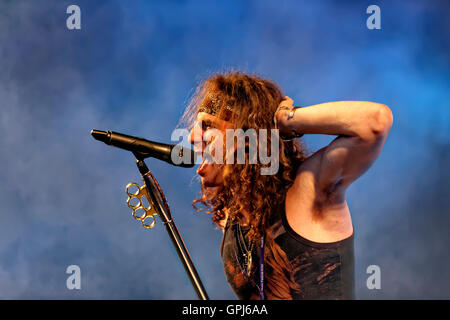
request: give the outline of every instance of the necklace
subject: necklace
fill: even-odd
[[[253,241],[250,248],[251,249],[247,249],[244,236],[241,228],[239,222],[235,232],[240,234],[234,234],[238,240],[239,251],[244,251],[244,257],[246,265],[243,267],[246,267],[247,271],[242,267],[237,254],[236,249],[234,251],[236,260],[244,276],[252,283],[258,288],[260,295],[260,299],[265,300],[264,289],[264,234],[261,238],[260,245],[259,278],[259,285],[255,284],[253,280],[250,276],[252,261],[252,257]],[[242,244],[241,241],[241,237],[242,239]]]
[[[250,248],[247,247],[244,235],[242,231],[241,225],[238,223],[237,227],[239,234],[237,238],[240,251],[241,252],[243,252],[244,260],[244,267],[246,270],[248,276],[251,276],[250,275],[252,271],[252,252],[254,243],[252,241]]]

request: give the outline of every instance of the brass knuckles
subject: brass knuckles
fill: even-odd
[[[132,209],[132,214],[135,219],[141,221],[143,227],[149,229],[154,227],[156,220],[155,215],[158,214],[152,201],[147,192],[146,185],[140,186],[132,181],[131,183],[127,184],[126,188],[126,192],[128,196],[127,200],[127,204],[130,209]],[[146,214],[139,216],[135,215],[137,210],[143,210]],[[142,202],[144,196],[149,204],[149,207],[145,207]],[[134,193],[129,192],[129,188],[134,186],[138,190]],[[137,199],[138,203],[134,206],[129,202],[133,199]],[[151,218],[151,223],[146,222]]]

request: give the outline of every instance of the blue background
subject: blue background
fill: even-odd
[[[132,154],[98,143],[90,135],[90,129],[113,130],[167,143],[197,83],[213,73],[231,68],[259,74],[273,80],[300,106],[339,100],[368,100],[387,104],[394,113],[394,124],[382,154],[370,170],[350,187],[347,198],[354,221],[356,244],[356,286],[358,298],[373,299],[450,298],[450,264],[449,144],[450,5],[448,1],[77,1],[0,1],[0,275],[0,299],[197,299],[162,224],[149,231],[133,220],[126,205],[125,184],[140,180]],[[190,203],[200,192],[194,169],[176,168],[156,160],[147,160],[164,191],[178,226],[211,299],[235,299],[223,273],[219,252],[221,232],[214,229],[209,216],[194,212]],[[73,263],[81,267],[81,290],[67,290],[65,269]],[[381,7],[381,30],[368,30],[366,9],[371,3]],[[68,30],[66,9],[72,3],[81,7],[81,30]],[[378,265],[381,269],[381,290],[369,290],[366,285],[368,265]],[[303,139],[311,153],[326,144],[334,137],[311,135]]]

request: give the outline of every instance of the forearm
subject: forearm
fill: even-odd
[[[292,118],[288,120],[289,110],[280,110],[277,116],[278,123],[281,130],[291,131],[293,130],[301,134],[323,134],[336,135],[357,136],[363,139],[372,139],[384,134],[388,131],[392,123],[392,114],[389,108],[385,105],[371,102],[359,101],[339,101],[319,104],[297,109]]]

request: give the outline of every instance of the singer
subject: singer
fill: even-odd
[[[271,175],[261,175],[262,163],[219,163],[203,160],[197,171],[201,181],[201,196],[192,203],[198,211],[198,204],[203,205],[203,210],[212,215],[212,221],[224,232],[220,251],[227,280],[239,299],[354,299],[354,231],[346,197],[347,188],[372,165],[380,153],[388,135],[393,119],[390,109],[383,104],[361,101],[344,101],[323,103],[305,107],[294,107],[292,99],[286,97],[275,83],[257,76],[238,72],[228,72],[212,76],[200,84],[183,116],[183,121],[189,122],[189,141],[194,145],[194,151],[204,150],[212,140],[204,137],[211,128],[223,131],[227,129],[279,129],[277,158],[279,171]],[[307,152],[299,138],[306,134],[324,134],[337,136],[330,144],[311,154]],[[268,135],[268,146],[272,136]]]

